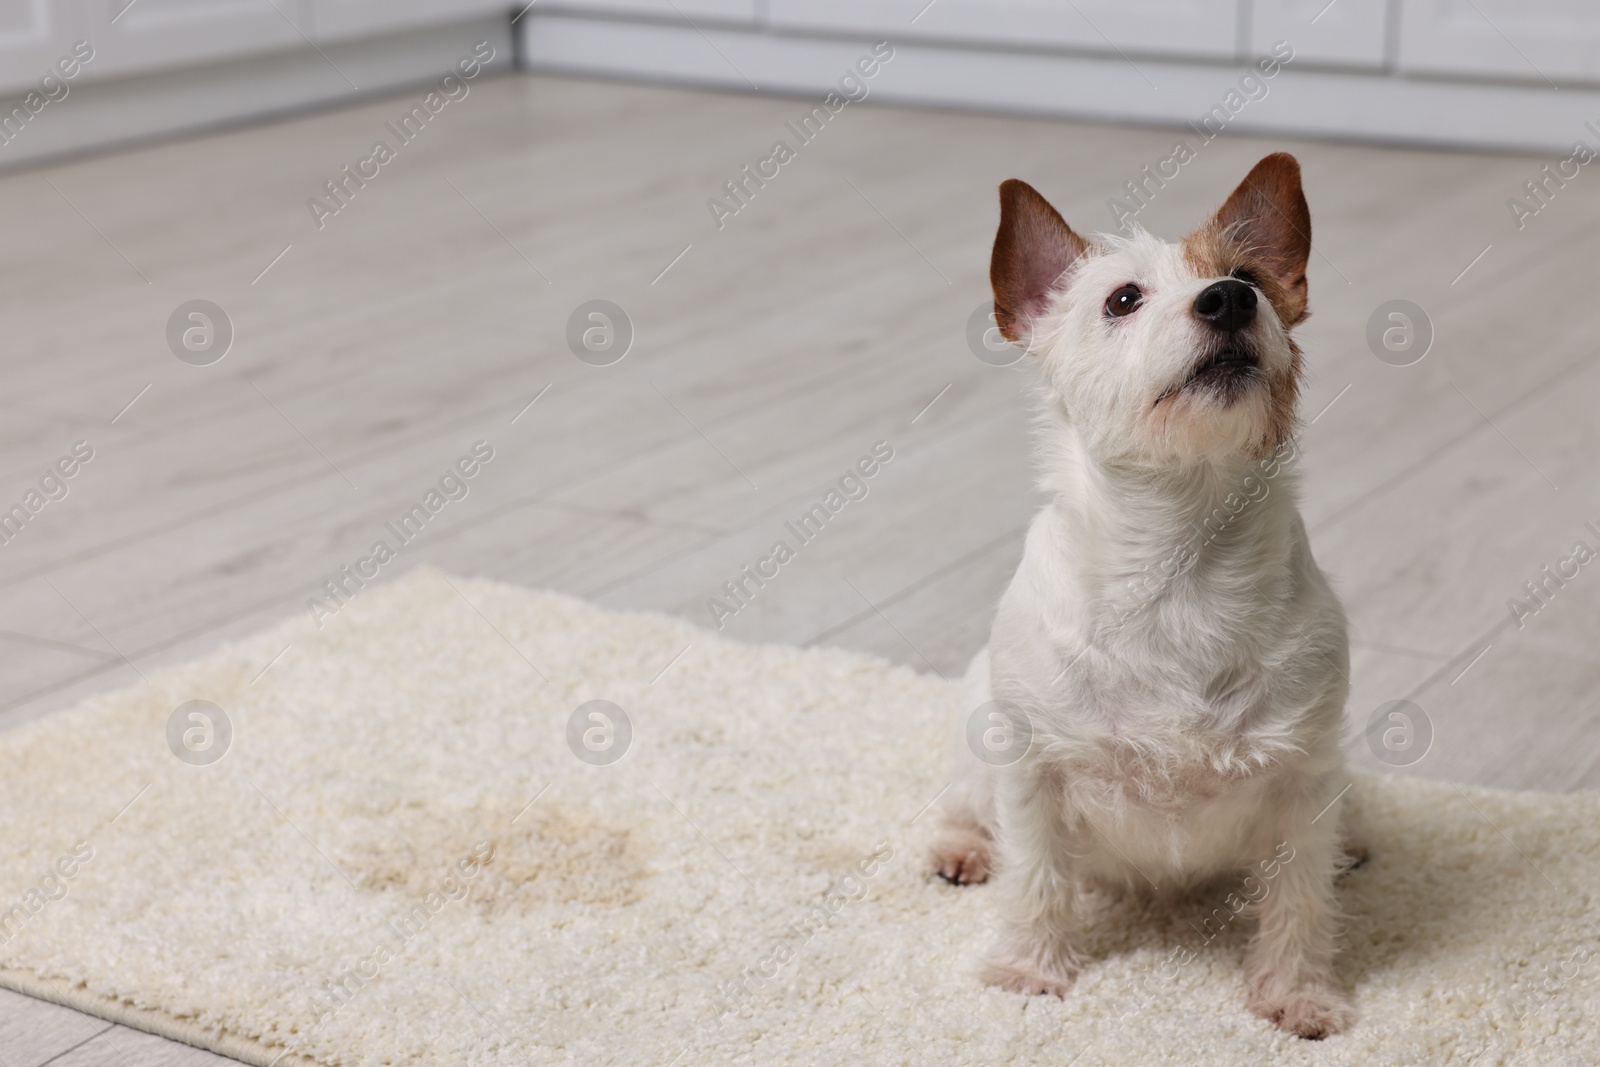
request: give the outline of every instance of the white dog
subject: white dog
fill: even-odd
[[[1334,877],[1363,853],[1339,809],[1346,778],[1340,745],[1349,673],[1345,617],[1311,553],[1298,510],[1293,444],[1302,357],[1289,331],[1306,317],[1310,219],[1294,157],[1280,153],[1263,158],[1212,219],[1175,245],[1148,236],[1083,238],[1027,183],[1006,181],[991,266],[996,320],[1005,336],[1034,354],[1044,377],[1043,484],[1055,497],[1032,522],[1019,568],[1000,603],[990,642],[968,670],[960,779],[950,791],[934,857],[939,873],[956,883],[984,881],[995,866],[1005,925],[984,972],[987,981],[1015,992],[1063,994],[1076,974],[1074,895],[1083,879],[1150,893],[1257,870],[1259,924],[1248,953],[1246,976],[1251,1010],[1299,1036],[1318,1039],[1345,1026],[1353,1016],[1332,968],[1337,925]]]

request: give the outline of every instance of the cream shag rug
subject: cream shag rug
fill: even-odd
[[[1091,898],[1090,964],[1067,1000],[1020,998],[978,985],[974,963],[992,931],[993,892],[931,881],[923,856],[935,818],[921,814],[945,784],[944,718],[955,691],[939,680],[846,651],[734,644],[670,617],[605,612],[575,599],[420,570],[360,594],[318,630],[306,617],[0,737],[0,983],[259,1064],[1082,1064],[1580,1064],[1599,1051],[1595,895],[1600,886],[1600,797],[1501,793],[1391,777],[1358,777],[1352,793],[1368,818],[1374,855],[1339,890],[1350,919],[1340,969],[1360,1012],[1354,1030],[1321,1043],[1302,1043],[1246,1013],[1240,968],[1244,920],[1205,942],[1202,921],[1226,891],[1158,912]],[[573,709],[595,698],[615,702],[632,721],[630,750],[610,766],[580,761],[566,739]],[[215,702],[233,727],[226,755],[207,766],[180,761],[167,739],[173,710],[194,699]],[[583,715],[577,750],[605,749],[607,725]],[[174,736],[207,755],[205,723],[183,717]]]

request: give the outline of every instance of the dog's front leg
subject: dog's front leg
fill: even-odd
[[[1075,880],[1062,794],[1055,774],[1027,760],[1002,772],[998,791],[999,885],[1002,931],[983,969],[983,980],[1012,992],[1063,996],[1077,974],[1078,962],[1073,950]]]
[[[1334,974],[1333,959],[1337,920],[1334,880],[1342,865],[1337,818],[1330,816],[1317,825],[1305,819],[1293,820],[1273,859],[1262,863],[1269,894],[1260,902],[1260,922],[1246,958],[1246,980],[1249,984],[1249,1006],[1254,1013],[1303,1038],[1321,1039],[1346,1027],[1354,1014]]]

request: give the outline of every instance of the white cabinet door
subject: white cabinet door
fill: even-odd
[[[1600,80],[1600,7],[1592,0],[1403,0],[1399,42],[1399,67],[1402,71],[1506,77],[1537,82],[1586,81]]]
[[[1252,55],[1266,56],[1277,41],[1286,41],[1292,47],[1297,61],[1352,67],[1378,68],[1385,64],[1389,5],[1396,0],[1255,0],[1250,16],[1250,39]]]
[[[541,0],[530,14],[543,10],[564,10],[585,13],[607,13],[657,16],[667,19],[706,20],[752,24],[756,21],[756,0]],[[517,3],[517,10],[521,9],[526,0]]]
[[[84,75],[101,78],[222,60],[241,55],[305,46],[306,14],[304,0],[175,0],[88,0],[88,32],[97,54]]]
[[[325,41],[377,36],[427,24],[468,19],[504,11],[507,19],[527,5],[527,0],[514,3],[510,0],[314,0],[313,19],[316,40]]]
[[[74,12],[69,5],[42,0],[0,0],[0,91],[30,85],[51,71],[57,59],[69,52],[75,30],[82,35],[81,19],[73,19]]]
[[[895,41],[917,37],[1070,48],[1101,52],[1154,53],[1232,59],[1239,47],[1239,0],[947,0],[782,0],[770,0],[769,19],[774,27],[868,33]]]

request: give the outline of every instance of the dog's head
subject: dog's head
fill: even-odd
[[[1260,161],[1215,215],[1176,245],[1147,235],[1079,237],[1044,198],[1026,183],[1013,179],[1000,186],[1001,219],[990,263],[996,321],[1005,337],[1040,358],[1053,396],[1096,454],[1147,463],[1165,464],[1245,456],[1262,458],[1283,443],[1294,427],[1302,360],[1289,331],[1307,316],[1306,269],[1312,230],[1295,158],[1278,152]]]

